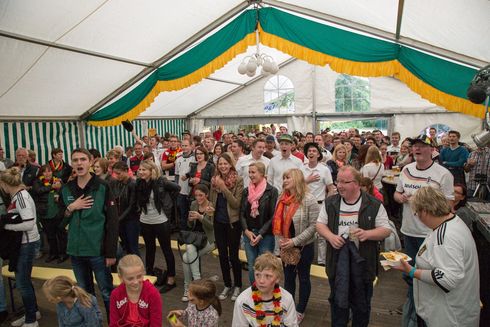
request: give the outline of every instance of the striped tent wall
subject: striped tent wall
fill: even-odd
[[[125,147],[133,145],[135,141],[131,133],[126,131],[122,126],[98,127],[86,125],[85,130],[86,148],[94,148],[100,151],[103,156],[111,149],[118,145]],[[149,129],[155,129],[158,135],[163,135],[167,132],[180,136],[185,129],[186,119],[167,119],[165,120],[136,120],[132,121],[136,134],[142,137],[145,132]]]
[[[22,147],[35,151],[37,155],[37,161],[41,164],[47,163],[51,158],[51,150],[60,147],[64,152],[65,161],[69,162],[68,158],[71,151],[81,145],[78,132],[77,122],[73,121],[43,122],[26,122],[0,122],[0,145],[4,147],[5,153],[5,157],[15,161],[15,149]]]

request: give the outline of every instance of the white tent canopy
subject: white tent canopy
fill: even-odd
[[[0,117],[4,120],[27,119],[77,119],[90,110],[96,110],[129,88],[147,74],[229,20],[255,3],[235,0],[165,2],[156,0],[133,1],[125,0],[112,1],[94,0],[77,1],[71,0],[3,0],[0,4]],[[396,40],[399,25],[399,41],[478,68],[490,61],[490,50],[488,46],[490,1],[484,0],[449,1],[437,0],[429,1],[415,0],[407,1],[379,0],[368,1],[352,0],[305,0],[300,2],[286,0],[282,1],[256,1],[262,5],[279,7],[324,23],[328,21],[389,40]],[[219,99],[251,83],[251,78],[244,78],[235,71],[241,58],[236,58],[207,79],[184,90],[162,93],[142,116],[158,118],[173,117],[185,117],[197,110],[211,107]],[[287,61],[290,57],[272,49],[263,49],[280,63]],[[404,3],[402,15],[398,16],[400,3]]]

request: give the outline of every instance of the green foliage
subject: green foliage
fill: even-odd
[[[353,76],[341,74],[337,79],[335,85],[335,106],[336,112],[365,112],[370,110],[370,91],[369,80]]]

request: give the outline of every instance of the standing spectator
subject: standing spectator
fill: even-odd
[[[241,157],[245,156],[244,152],[245,148],[245,146],[244,142],[238,139],[232,142],[230,146],[230,149],[236,163]]]
[[[72,167],[68,164],[63,161],[63,152],[60,148],[56,148],[52,150],[51,154],[52,158],[48,163],[50,165],[53,175],[58,178],[64,183],[67,183],[68,179],[70,176],[72,172]]]
[[[361,175],[354,167],[347,166],[340,169],[337,180],[338,194],[328,198],[320,213],[316,226],[317,232],[328,241],[327,258],[326,268],[331,291],[329,299],[331,306],[331,320],[335,326],[347,326],[349,319],[349,309],[352,309],[352,326],[368,326],[369,322],[373,289],[373,282],[376,278],[379,251],[378,243],[387,237],[390,233],[387,213],[380,201],[362,191],[360,185]],[[349,260],[358,262],[349,269]]]
[[[266,171],[271,160],[263,156],[265,149],[265,141],[262,139],[256,139],[252,144],[252,151],[247,155],[239,159],[236,164],[236,168],[237,172],[243,179],[245,188],[249,186],[250,181],[248,167],[253,163],[257,162],[261,162],[266,166]]]
[[[66,231],[59,228],[62,218],[59,214],[59,207],[58,203],[60,190],[62,186],[61,180],[54,176],[50,165],[45,165],[40,168],[39,176],[33,184],[32,193],[36,201],[36,210],[37,216],[42,226],[47,238],[49,246],[49,255],[45,262],[48,263],[57,260],[57,263],[62,263],[68,259],[66,252]]]
[[[111,176],[108,172],[109,165],[109,161],[107,159],[103,158],[98,158],[94,160],[93,167],[94,172],[97,177],[107,182],[111,182],[113,180]]]
[[[7,305],[5,290],[3,282],[3,278],[0,278],[0,325],[7,320],[8,316]],[[6,203],[8,203],[8,200],[6,199],[7,195],[5,193],[2,189],[0,183],[0,215],[3,215],[7,213]],[[3,259],[1,255],[0,258],[0,267],[3,267]],[[0,179],[1,177],[2,171],[1,173],[0,171]]]
[[[224,154],[223,144],[219,142],[214,146],[214,148],[212,154],[212,164],[213,162],[214,166],[217,166],[217,162],[219,157],[223,152]]]
[[[26,186],[26,190],[30,191],[35,180],[37,175],[38,168],[30,163],[28,159],[28,150],[24,148],[18,148],[16,151],[16,161],[14,164],[14,166],[18,167],[20,171],[22,183]]]
[[[325,148],[323,137],[321,134],[317,134],[314,138],[314,142],[318,144],[319,147],[323,157],[322,162],[326,162],[329,160],[331,160],[332,156],[331,152]]]
[[[340,144],[339,145],[335,147],[332,159],[328,161],[327,162],[327,166],[329,169],[331,173],[333,182],[335,183],[337,178],[338,170],[342,167],[346,165],[348,165],[346,148],[344,145]]]
[[[7,169],[13,166],[14,162],[10,159],[5,157],[5,153],[4,148],[0,146],[0,163],[1,161],[4,165],[6,170]]]
[[[254,162],[249,165],[249,186],[245,188],[242,199],[240,214],[240,218],[244,237],[243,236],[245,250],[247,258],[249,275],[249,280],[251,284],[254,282],[254,263],[256,258],[260,255],[266,252],[274,252],[275,240],[272,231],[272,220],[278,195],[277,190],[268,183],[265,177],[265,173],[266,169],[264,164],[260,162]]]
[[[134,156],[129,157],[129,166],[135,177],[136,175],[140,164],[144,159],[143,150],[143,146],[141,143],[137,142],[134,145]]]
[[[214,148],[215,144],[215,140],[211,137],[207,137],[209,138],[205,138],[203,144],[204,142],[204,146],[208,152],[209,153],[213,153]]]
[[[412,147],[409,140],[404,140],[400,148],[400,152],[395,161],[395,165],[400,167],[401,168],[402,168],[406,165],[414,161],[414,159],[412,153]]]
[[[436,128],[432,127],[429,130],[429,136],[432,141],[434,146],[437,147],[438,147],[437,132]]]
[[[452,213],[448,205],[446,197],[442,192],[431,187],[422,187],[413,195],[411,206],[421,221],[430,231],[417,254],[415,267],[402,260],[401,265],[393,268],[402,271],[413,280],[415,304],[418,320],[423,320],[423,326],[478,326],[480,318],[480,298],[478,256],[475,243],[470,231],[462,219]]]
[[[177,157],[181,155],[181,150],[178,144],[178,140],[177,136],[173,135],[169,138],[170,143],[169,148],[164,151],[161,156],[160,163],[161,161],[161,167],[164,173],[164,175],[167,171],[169,176],[175,176],[175,162]]]
[[[467,149],[463,146],[459,146],[460,134],[458,131],[453,130],[448,132],[449,147],[443,148],[440,152],[439,159],[440,163],[450,171],[454,177],[455,183],[465,184],[464,165],[466,163],[469,153]]]
[[[469,177],[467,186],[468,190],[468,195],[472,198],[477,188],[478,184],[482,184],[480,187],[485,187],[483,184],[485,182],[490,186],[490,149],[487,147],[478,147],[475,151],[471,152],[467,161],[464,167],[465,171],[469,173]]]
[[[11,196],[11,201],[6,213],[10,216],[11,223],[7,223],[4,227],[5,230],[21,232],[22,234],[20,248],[15,269],[15,273],[16,287],[19,291],[22,297],[22,301],[25,308],[25,315],[12,323],[13,326],[38,327],[37,321],[41,318],[38,308],[35,291],[31,279],[31,275],[34,257],[40,246],[40,237],[36,223],[36,210],[34,201],[23,185],[19,168],[13,167],[0,174],[0,188]]]
[[[160,290],[161,293],[165,293],[176,287],[175,278],[175,259],[171,247],[171,229],[169,220],[175,205],[172,195],[180,191],[180,187],[174,183],[161,176],[160,169],[151,161],[146,160],[140,163],[136,188],[137,194],[137,208],[140,213],[141,231],[144,240],[146,251],[145,256],[146,272],[151,275],[154,275],[154,266],[156,247],[155,240],[158,239],[162,251],[167,265],[167,281]]]
[[[234,162],[230,154],[224,152],[219,158],[215,175],[212,179],[211,186],[210,200],[213,208],[215,208],[214,225],[214,233],[219,254],[219,260],[225,287],[219,296],[220,301],[227,298],[232,289],[230,270],[230,261],[232,266],[234,281],[233,289],[231,300],[235,301],[239,294],[242,284],[242,275],[241,264],[238,256],[240,243],[241,229],[239,218],[241,201],[243,192],[243,180],[236,171]]]
[[[175,174],[176,182],[180,187],[180,191],[177,197],[177,205],[179,212],[179,225],[181,230],[187,229],[187,220],[189,211],[190,203],[190,193],[191,189],[186,175],[190,170],[190,165],[195,162],[194,149],[192,144],[189,139],[183,139],[181,143],[182,155],[177,158],[175,164]]]
[[[282,134],[279,140],[281,150],[280,154],[272,158],[269,164],[267,172],[267,179],[270,184],[278,189],[279,192],[281,192],[283,183],[283,174],[286,170],[294,168],[301,169],[303,164],[298,158],[291,154],[292,142],[292,136],[286,134]]]
[[[295,265],[285,265],[285,288],[294,298],[296,287],[296,278],[298,275],[299,283],[299,300],[296,306],[299,325],[303,319],[311,292],[310,270],[314,257],[315,224],[318,217],[319,210],[319,206],[314,195],[308,192],[304,176],[300,169],[290,169],[284,172],[283,185],[283,192],[279,198],[273,220],[273,234],[279,237],[279,246],[282,251],[287,251],[295,247],[299,249],[301,256],[299,262]]]
[[[303,151],[302,148],[298,148],[298,144],[299,144],[297,137],[293,137],[293,145],[291,151],[291,153],[303,162],[305,162],[305,156],[302,151]]]
[[[37,161],[37,156],[35,151],[29,149],[28,152],[28,160],[31,164],[32,165],[36,167],[36,168],[40,168],[40,164]]]
[[[96,280],[104,302],[107,314],[109,314],[109,298],[113,287],[110,267],[116,263],[116,255],[118,235],[118,225],[117,210],[111,190],[106,182],[89,173],[89,169],[91,165],[90,154],[86,149],[80,148],[72,151],[71,160],[77,177],[61,187],[60,206],[64,212],[65,222],[69,224],[67,254],[71,256],[71,261],[74,273],[79,285],[88,292],[95,295],[92,271]]]
[[[346,150],[346,159],[348,163],[348,164],[352,165],[352,164],[356,159],[358,154],[357,150],[354,146],[354,143],[350,140],[345,140],[341,143],[343,144]]]
[[[389,156],[390,156],[394,159],[397,157],[400,151],[400,133],[398,132],[392,132],[391,137],[391,143],[387,148],[387,152]]]
[[[413,212],[410,206],[410,200],[414,193],[420,188],[424,186],[431,186],[441,190],[449,201],[454,200],[453,187],[453,176],[448,170],[432,160],[432,143],[429,137],[425,135],[420,135],[417,137],[409,140],[412,145],[415,162],[405,165],[400,175],[399,180],[394,196],[394,200],[403,205],[402,222],[401,232],[404,236],[404,245],[407,255],[411,257],[414,261],[421,245],[425,238],[431,233],[431,229],[424,225],[420,220]],[[408,276],[404,276],[409,287],[407,295],[407,300],[404,306],[403,317],[405,323],[416,320],[414,307],[412,281]]]
[[[384,143],[382,143],[379,148],[379,152],[381,153],[381,162],[383,163],[385,171],[386,170],[391,170],[393,165],[393,159],[390,155],[389,157],[387,150],[388,146]]]
[[[385,170],[384,167],[379,149],[375,146],[370,146],[367,152],[365,161],[365,165],[360,170],[361,174],[365,177],[371,178],[373,180],[373,184],[381,191],[382,189],[382,185],[381,180]]]
[[[195,157],[195,162],[190,163],[190,168],[188,172],[182,177],[185,177],[184,181],[188,181],[189,185],[193,188],[199,184],[204,184],[209,188],[211,185],[211,181],[213,174],[215,171],[215,167],[209,160],[209,155],[207,151],[203,146],[200,146],[195,149],[194,153]],[[191,195],[192,197],[192,190]]]
[[[119,236],[121,240],[122,246],[126,254],[134,254],[139,255],[138,240],[140,232],[139,215],[137,212],[136,203],[136,181],[128,175],[128,167],[126,163],[121,161],[115,164],[113,168],[114,179],[110,186],[114,194],[114,198],[117,205],[119,224]]]
[[[270,153],[272,156],[273,157],[279,156],[282,153],[276,149],[276,140],[274,136],[272,135],[267,135],[265,139],[266,145],[266,152]]]

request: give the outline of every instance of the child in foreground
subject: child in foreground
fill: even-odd
[[[153,327],[162,327],[162,302],[159,291],[150,281],[144,280],[145,272],[144,264],[139,256],[131,254],[123,257],[119,262],[117,269],[121,284],[111,293],[110,300],[110,327],[122,326]]]
[[[278,285],[283,275],[283,269],[281,260],[269,252],[267,252],[257,257],[254,267],[255,281],[252,286],[243,291],[236,300],[234,308],[232,327],[244,327],[251,326],[255,327],[268,326],[284,326],[293,327],[298,326],[297,315],[293,298],[289,292]]]
[[[64,276],[58,276],[45,282],[43,286],[43,290],[49,302],[56,304],[58,322],[58,326],[63,327],[97,327],[102,326],[102,316],[95,297],[76,285],[76,283],[68,277]]]
[[[206,279],[196,280],[190,283],[188,293],[189,304],[185,310],[172,310],[167,317],[172,327],[196,327],[200,326],[213,327],[217,327],[222,310],[220,302],[216,294],[216,286],[212,281]]]

